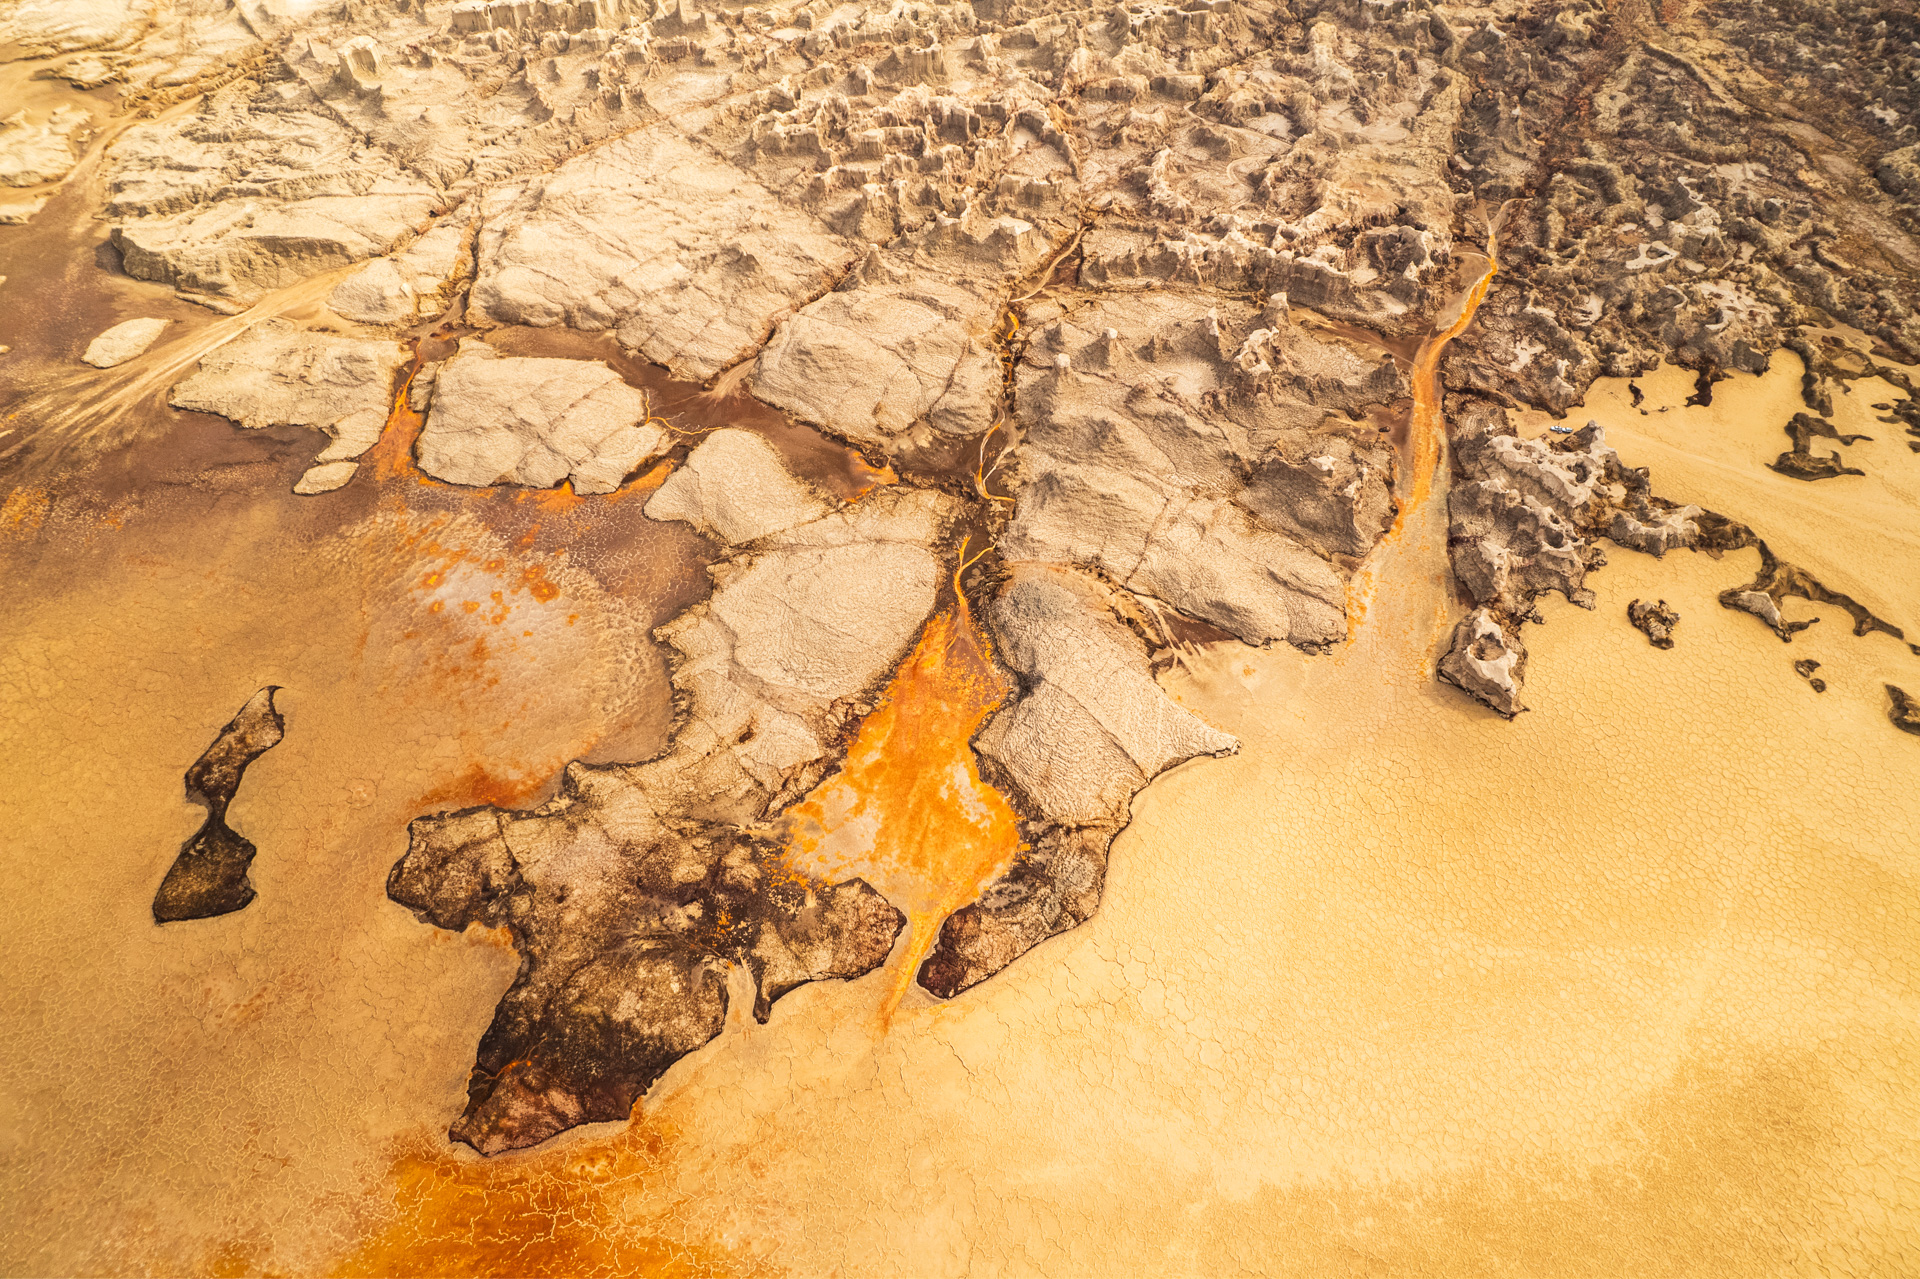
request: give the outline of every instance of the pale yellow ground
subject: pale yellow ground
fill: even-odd
[[[477,745],[532,762],[594,737],[577,681],[613,669],[611,653],[537,626],[499,690],[550,689],[520,717],[442,698],[397,645],[358,647],[360,583],[341,617],[267,534],[193,573],[152,565],[27,605],[37,648],[0,655],[10,888],[0,1266],[9,1271],[289,1269],[647,1268],[854,1274],[1910,1274],[1920,1271],[1920,742],[1886,723],[1882,680],[1920,689],[1920,660],[1884,636],[1853,639],[1836,609],[1790,647],[1713,597],[1752,575],[1758,555],[1645,557],[1614,549],[1592,613],[1557,604],[1528,632],[1530,712],[1507,724],[1429,679],[1444,612],[1438,493],[1383,565],[1375,604],[1353,649],[1329,658],[1223,651],[1169,681],[1188,705],[1245,741],[1240,756],[1184,766],[1141,795],[1096,917],[944,1007],[916,992],[884,1023],[893,974],[802,988],[755,1027],[738,999],[727,1033],[660,1081],[633,1132],[605,1124],[489,1166],[443,1150],[474,1043],[513,967],[494,941],[419,926],[381,894],[411,803]],[[1629,462],[1654,467],[1655,490],[1748,520],[1782,553],[1920,637],[1920,461],[1888,426],[1847,455],[1870,476],[1805,485],[1759,467],[1781,449],[1799,367],[1785,354],[1768,377],[1720,383],[1713,408],[1640,416],[1603,385],[1590,403]],[[260,844],[258,902],[228,920],[156,931],[145,916],[153,885],[200,812],[179,799],[179,773],[218,725],[183,705],[233,708],[269,678],[287,684],[288,738],[249,773],[233,823]],[[1682,615],[1674,651],[1655,650],[1624,619],[1633,597],[1666,599]],[[1799,656],[1821,660],[1830,691],[1818,696],[1790,668]],[[1677,376],[1644,380],[1651,409],[1691,387]],[[202,597],[254,582],[217,626]]]

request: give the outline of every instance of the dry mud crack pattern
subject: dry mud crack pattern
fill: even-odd
[[[1522,0],[974,0],[0,0],[0,750],[12,908],[0,1005],[0,1267],[13,1274],[1908,1275],[1920,1268],[1920,815],[1920,8],[1886,5]]]

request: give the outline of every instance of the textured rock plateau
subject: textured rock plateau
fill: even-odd
[[[1326,652],[1347,640],[1353,576],[1417,500],[1444,406],[1448,549],[1459,609],[1436,674],[1509,719],[1524,709],[1525,627],[1549,592],[1588,608],[1606,542],[1638,552],[1759,550],[1760,576],[1720,597],[1790,641],[1789,596],[1843,609],[1859,634],[1900,630],[1776,554],[1739,519],[1662,498],[1593,423],[1555,439],[1522,437],[1509,411],[1568,412],[1600,376],[1639,376],[1669,359],[1695,371],[1702,405],[1728,369],[1755,372],[1789,348],[1808,370],[1777,470],[1831,492],[1862,477],[1833,421],[1833,392],[1874,376],[1901,390],[1881,419],[1920,439],[1908,365],[1920,360],[1920,22],[1910,9],[1762,2],[1704,17],[1682,6],[1408,0],[1054,0],[746,5],[724,0],[180,0],[161,17],[146,3],[21,1],[0,12],[0,33],[82,94],[121,83],[126,120],[95,152],[90,107],[10,116],[0,126],[0,182],[21,191],[7,218],[33,218],[70,169],[97,184],[111,262],[241,326],[171,387],[171,403],[255,427],[295,423],[329,436],[296,493],[339,489],[387,429],[403,379],[421,421],[413,461],[448,483],[609,494],[664,463],[644,517],[689,526],[712,546],[711,591],[662,626],[676,706],[667,750],[639,763],[568,766],[558,796],[529,812],[487,807],[418,818],[388,893],[439,928],[506,927],[523,962],[482,1041],[456,1137],[489,1154],[627,1113],[671,1063],[719,1035],[741,972],[759,1020],[800,983],[868,974],[892,956],[906,917],[868,884],[799,874],[771,831],[829,773],[931,617],[965,591],[1013,692],[973,740],[980,768],[1018,811],[1022,846],[1006,871],[943,922],[917,973],[926,992],[950,998],[1094,914],[1132,799],[1165,769],[1239,747],[1166,694],[1155,673],[1193,641]],[[790,469],[772,436],[734,427],[683,432],[657,418],[631,362],[505,353],[488,335],[503,328],[605,334],[627,355],[724,396],[745,391],[828,440],[852,446],[885,481],[846,502]],[[1415,357],[1483,272],[1494,226],[1500,271],[1439,366],[1441,406]],[[159,320],[105,332],[83,358],[106,368],[144,351]],[[1676,614],[1636,600],[1631,623],[1670,648]]]
[[[566,479],[581,494],[610,492],[641,465],[667,451],[669,432],[648,420],[647,399],[602,362],[498,357],[485,343],[472,341],[434,377],[430,411],[416,448],[420,467],[426,474],[458,484],[480,486],[508,483],[548,488]]]

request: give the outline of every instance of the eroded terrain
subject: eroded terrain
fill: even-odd
[[[390,1273],[1025,1272],[1900,1273],[1913,1254],[1912,974],[1920,555],[1919,13],[1901,7],[1362,3],[736,5],[705,0],[14,0],[0,8],[1,299],[0,549],[21,605],[7,619],[9,824],[33,848],[8,1013],[40,1046],[7,1074],[6,1256],[21,1270]],[[139,1097],[167,1099],[133,1143],[114,1139]],[[196,763],[192,746],[253,687],[262,689]]]

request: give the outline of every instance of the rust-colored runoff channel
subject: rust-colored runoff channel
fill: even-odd
[[[1444,420],[1438,365],[1447,345],[1468,328],[1499,270],[1495,243],[1490,235],[1487,248],[1488,266],[1464,297],[1460,314],[1447,328],[1429,337],[1417,351],[1412,374],[1414,402],[1410,441],[1413,451],[1413,482],[1408,500],[1403,506],[1393,532],[1398,533],[1407,512],[1421,505],[1430,493],[1432,477],[1438,460]]]
[[[910,917],[908,942],[893,963],[893,982],[882,1011],[888,1017],[907,991],[947,915],[976,899],[986,884],[1009,864],[1019,849],[1018,818],[1004,797],[980,776],[970,739],[1012,691],[963,597],[929,621],[917,646],[898,670],[880,703],[861,725],[844,767],[789,811],[784,821],[790,854],[797,866],[832,879],[863,877]]]
[[[1433,477],[1439,461],[1444,430],[1443,395],[1438,366],[1448,344],[1470,325],[1498,272],[1496,235],[1488,234],[1486,269],[1464,295],[1459,315],[1447,327],[1430,335],[1417,349],[1411,374],[1413,401],[1409,424],[1410,482],[1392,526],[1359,571],[1350,578],[1347,595],[1348,636],[1351,640],[1364,622],[1377,586],[1383,551],[1403,537],[1410,515],[1422,508],[1431,494]]]

